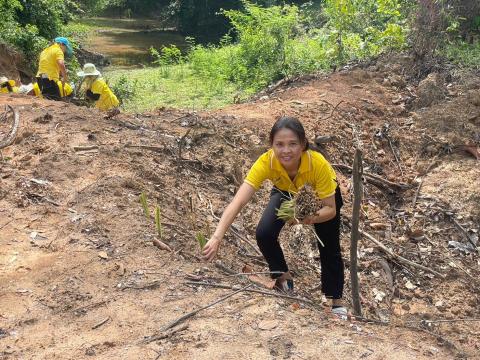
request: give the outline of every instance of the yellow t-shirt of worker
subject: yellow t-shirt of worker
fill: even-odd
[[[15,93],[19,92],[18,91],[18,87],[16,87],[16,83],[15,80],[8,80],[7,82],[10,87],[13,90],[10,92]],[[9,93],[9,90],[7,86],[2,86],[4,87],[0,87],[0,93]]]
[[[244,181],[258,190],[265,180],[270,180],[276,188],[280,190],[293,193],[297,193],[302,186],[309,184],[316,192],[319,198],[323,199],[328,197],[334,195],[337,185],[335,172],[329,162],[319,153],[311,150],[303,151],[300,164],[297,175],[293,180],[289,177],[287,172],[275,155],[272,148],[259,157],[253,165],[247,175]]]
[[[97,78],[93,83],[90,90],[95,94],[99,94],[100,98],[96,101],[95,106],[98,109],[106,111],[118,106],[119,102],[115,95],[110,89],[106,83],[102,78]]]
[[[50,80],[54,80],[56,81],[60,79],[60,70],[57,61],[60,60],[64,60],[64,54],[59,44],[55,43],[41,52],[40,57],[39,64],[39,68],[36,76],[38,77],[42,74],[46,74]]]

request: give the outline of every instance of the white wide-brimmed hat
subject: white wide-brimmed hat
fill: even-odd
[[[3,84],[8,81],[8,78],[4,76],[1,76],[0,79],[0,84]]]
[[[94,64],[90,63],[86,63],[83,67],[83,71],[81,71],[77,72],[77,75],[81,77],[90,76],[97,76],[102,74],[96,69],[96,68]]]

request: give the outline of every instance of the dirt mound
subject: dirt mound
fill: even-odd
[[[170,110],[105,119],[100,112],[64,103],[34,100],[25,96],[1,95],[0,104],[11,104],[20,111],[21,129],[14,145],[2,150],[0,169],[0,319],[0,344],[3,358],[148,358],[318,358],[320,354],[339,358],[360,357],[407,359],[437,357],[476,356],[480,345],[478,322],[456,320],[475,317],[480,303],[478,292],[478,255],[472,243],[478,242],[478,227],[471,215],[478,206],[478,184],[468,182],[478,179],[478,161],[463,150],[442,151],[442,144],[457,136],[455,145],[470,143],[474,132],[465,131],[469,116],[463,113],[477,109],[461,91],[445,102],[412,113],[407,109],[415,93],[400,77],[394,86],[389,72],[354,69],[281,87],[257,101],[201,114]],[[359,248],[361,293],[364,316],[389,325],[378,325],[356,321],[338,322],[330,314],[319,291],[318,259],[310,231],[296,226],[283,232],[281,239],[296,282],[296,299],[290,300],[246,291],[191,318],[186,329],[153,338],[168,323],[233,291],[210,286],[244,286],[250,283],[241,276],[230,276],[222,268],[239,273],[247,262],[258,272],[266,271],[265,264],[254,243],[255,227],[269,193],[268,186],[262,188],[234,224],[220,253],[221,265],[201,263],[195,234],[212,232],[218,218],[255,158],[267,148],[267,133],[277,115],[296,115],[304,122],[309,137],[330,136],[321,149],[337,168],[345,199],[344,218],[351,217],[351,197],[348,167],[353,160],[353,137],[361,138],[364,148],[365,188],[362,221],[365,231],[376,237],[394,252],[439,274],[400,264],[364,238]],[[160,207],[163,239],[174,251],[170,253],[156,248],[151,241],[157,237],[153,217],[155,205]],[[455,105],[459,110],[458,124],[446,127],[437,121],[436,110]],[[348,279],[349,231],[347,220],[341,232]],[[146,193],[151,214],[148,220],[138,198],[142,192]],[[434,150],[427,152],[425,139],[432,141]],[[350,290],[348,286],[345,293],[348,302]]]
[[[17,52],[5,44],[0,42],[0,76],[5,76],[18,82],[20,82],[23,80],[26,82],[30,82],[34,74],[29,71],[25,65],[25,62],[21,54]]]

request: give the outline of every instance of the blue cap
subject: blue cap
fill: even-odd
[[[72,47],[68,39],[64,37],[58,37],[54,39],[55,44],[56,43],[60,43],[66,46],[67,50],[67,55],[70,56],[72,55],[73,51]]]

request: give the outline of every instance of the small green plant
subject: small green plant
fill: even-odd
[[[161,222],[161,211],[159,206],[157,205],[156,204],[155,211],[155,224],[158,235],[161,240],[163,234],[163,230]]]
[[[149,51],[151,56],[154,60],[153,59],[153,64],[163,66],[170,65],[174,65],[178,64],[182,62],[182,54],[180,49],[175,45],[173,44],[169,46],[165,46],[159,51],[153,47],[150,47]]]
[[[148,221],[149,217],[150,219],[150,214],[147,199],[146,194],[143,192],[142,192],[139,197],[140,202],[144,212],[144,214]]]
[[[199,244],[201,251],[204,248],[207,242],[206,236],[199,232],[199,233],[196,234],[196,238]]]
[[[119,79],[113,84],[112,89],[113,93],[116,95],[121,104],[125,103],[128,100],[132,98],[135,94],[135,83],[130,82],[128,78],[125,74],[124,74],[119,77]]]

